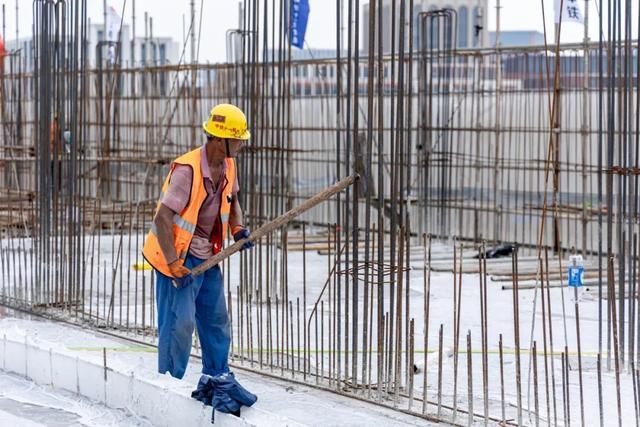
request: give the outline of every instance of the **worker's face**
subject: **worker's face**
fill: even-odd
[[[228,139],[228,154],[227,151],[227,145],[224,139],[214,138],[209,140],[207,144],[208,148],[206,149],[209,151],[213,151],[217,156],[222,157],[230,157],[235,158],[241,151],[244,146],[246,141],[238,139]]]
[[[226,155],[229,157],[235,158],[241,151],[244,146],[246,141],[238,139],[228,139],[228,147],[229,153]],[[222,141],[222,145],[226,151],[225,143],[226,142]]]

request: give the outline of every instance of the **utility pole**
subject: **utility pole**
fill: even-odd
[[[496,3],[496,47],[500,47],[500,8],[501,10],[500,0],[497,0]]]
[[[136,27],[136,23],[135,4],[135,0],[132,0],[132,27],[131,50],[130,57],[131,63],[131,67],[134,68],[135,66],[135,49]],[[132,85],[132,90],[134,86],[135,85]]]
[[[197,72],[196,65],[195,24],[195,0],[191,0],[191,23],[190,27],[191,47],[191,60],[192,64],[191,75],[191,98],[192,102],[191,109],[191,146],[195,146],[196,142],[196,132],[197,126],[195,125],[196,121],[197,105],[196,94]]]
[[[496,1],[496,37],[495,41],[496,57],[496,70],[495,125],[495,150],[494,173],[494,182],[493,193],[495,214],[493,235],[494,241],[500,241],[501,237],[500,233],[502,228],[502,207],[499,201],[500,197],[500,174],[501,170],[500,157],[501,133],[501,82],[502,78],[501,67],[501,54],[500,31],[500,8],[501,10],[500,0]]]
[[[195,33],[195,0],[191,0],[190,4],[191,14],[190,36],[191,40],[191,62],[194,63],[196,62],[196,56]]]
[[[107,5],[106,0],[103,0],[103,31],[102,40],[98,40],[99,43],[101,41],[104,42],[107,40]],[[105,45],[103,42],[101,49],[102,50]],[[100,55],[100,56],[102,60],[102,55]]]
[[[585,0],[584,27],[584,35],[583,39],[584,47],[583,93],[582,100],[582,109],[583,109],[581,130],[582,142],[582,194],[587,195],[587,176],[586,165],[587,157],[586,153],[588,149],[588,124],[590,108],[590,98],[588,93],[589,85],[589,77],[590,73],[589,66],[589,40],[588,27],[589,7],[588,0]],[[582,208],[582,255],[586,257],[587,243],[587,221],[586,204],[583,199]]]
[[[156,66],[157,49],[153,36],[153,17],[149,17],[149,37],[150,41],[149,43],[149,47],[150,49],[153,45],[153,49],[150,53],[150,61],[152,62],[152,66]]]
[[[141,59],[144,63],[144,66],[147,67],[147,63],[149,44],[149,36],[148,32],[149,22],[148,12],[145,11],[144,17],[145,23],[144,48],[145,47],[144,51],[144,55],[142,55]],[[146,80],[146,75],[145,78]]]
[[[481,48],[484,47],[484,33],[487,26],[486,26],[484,21],[485,11],[483,6],[481,0],[479,2],[477,9],[476,25],[480,26],[482,28],[478,31],[477,40],[477,47]]]

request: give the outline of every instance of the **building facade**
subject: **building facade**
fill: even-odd
[[[532,30],[509,30],[509,31],[500,31],[500,46],[505,47],[530,46],[540,46],[544,44],[544,34],[538,31]],[[496,32],[493,31],[489,33],[489,47],[495,47],[496,43]]]
[[[117,54],[119,64],[123,68],[146,66],[159,66],[177,64],[181,54],[179,43],[170,37],[137,37],[132,41],[129,25],[123,25],[120,38],[122,41],[118,49],[114,43],[104,42],[104,25],[100,23],[89,23],[87,30],[87,39],[85,43],[87,64],[92,68],[98,67],[101,62],[103,66],[108,66],[113,63]],[[34,62],[36,46],[32,37],[25,37],[18,40],[8,40],[5,44],[6,50],[10,52],[20,49],[20,53],[22,72],[32,72],[35,66]],[[67,52],[74,48],[73,41],[67,41]]]
[[[487,18],[488,0],[415,0],[413,9],[404,23],[408,25],[405,31],[405,50],[409,49],[408,30],[409,19],[413,20],[413,45],[415,50],[420,49],[420,34],[422,13],[451,8],[454,12],[453,33],[458,48],[484,47],[488,45]],[[382,17],[383,29],[381,35],[382,45],[384,54],[390,54],[392,50],[392,22],[394,14],[396,18],[395,33],[395,51],[398,52],[399,28],[399,2],[391,0],[382,0]],[[367,24],[369,19],[369,4],[364,4],[362,14],[361,37],[363,50],[367,52],[369,48],[369,37]],[[410,8],[408,2],[406,2],[406,9]],[[394,2],[396,6],[395,14],[393,10]],[[409,15],[408,9],[405,14]]]
[[[181,55],[179,43],[173,39],[168,37],[150,37],[138,36],[132,41],[130,26],[127,24],[122,24],[121,38],[122,42],[119,51],[119,62],[124,68],[146,66],[159,66],[177,64]],[[104,43],[104,27],[102,23],[89,24],[89,41],[88,52],[90,65],[98,65],[100,58],[104,61],[109,61],[113,56],[108,43]]]

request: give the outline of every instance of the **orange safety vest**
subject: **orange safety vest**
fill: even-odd
[[[171,175],[177,165],[187,165],[191,167],[193,174],[189,201],[184,209],[179,214],[175,214],[173,220],[173,236],[175,249],[181,263],[185,261],[192,238],[195,231],[199,212],[207,195],[203,180],[201,168],[201,161],[202,149],[198,148],[187,153],[173,161],[162,188],[162,194],[156,208],[157,213],[163,197],[169,186]],[[236,174],[235,163],[232,158],[225,158],[226,170],[225,174],[227,182],[221,193],[219,218],[212,233],[213,254],[220,252],[223,246],[223,242],[227,237],[229,216],[231,207],[233,186]],[[166,276],[172,277],[165,258],[158,241],[155,224],[153,222],[143,247],[143,255],[149,264]]]

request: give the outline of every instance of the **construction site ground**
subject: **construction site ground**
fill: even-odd
[[[181,381],[156,372],[156,349],[67,325],[42,321],[38,318],[3,308],[0,315],[1,346],[0,357],[0,425],[41,426],[84,426],[211,425],[211,408],[189,397],[198,380],[201,367],[198,359],[192,358],[185,376]],[[238,426],[314,426],[341,425],[364,426],[376,425],[393,426],[431,425],[427,421],[389,409],[317,389],[264,376],[234,368],[240,382],[260,398],[253,408],[243,408],[239,419],[230,415],[216,413],[216,425]],[[134,381],[145,383],[147,387],[143,393]],[[132,380],[123,382],[116,379],[119,374]],[[97,371],[106,373],[106,382],[101,375],[94,375]],[[107,370],[104,364],[105,348]],[[84,374],[78,375],[78,370],[84,370]]]

